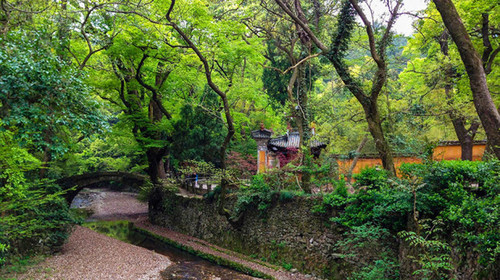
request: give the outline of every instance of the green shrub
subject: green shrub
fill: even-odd
[[[233,214],[233,218],[238,216],[245,211],[250,207],[254,206],[258,209],[260,214],[263,215],[271,204],[273,195],[278,192],[271,190],[271,189],[264,180],[263,174],[258,174],[253,176],[250,186],[246,187],[245,186],[241,187],[237,194],[237,200],[234,207]]]
[[[360,248],[376,248],[377,244],[384,244],[384,248],[390,248],[395,242],[391,242],[397,235],[418,253],[412,256],[417,266],[415,273],[427,279],[441,279],[443,275],[451,275],[465,269],[471,269],[486,274],[496,269],[500,255],[500,210],[498,206],[500,195],[500,165],[499,161],[481,162],[459,161],[443,161],[424,164],[405,164],[400,168],[404,179],[388,178],[385,172],[372,168],[366,169],[356,177],[359,188],[355,193],[349,194],[339,184],[333,193],[324,195],[322,204],[314,207],[313,211],[327,213],[329,209],[335,209],[337,214],[329,220],[345,228],[344,239],[338,243],[340,250],[351,263],[362,263],[362,267],[355,267],[351,279],[387,279],[389,271],[397,269],[397,259],[389,252],[382,254],[381,249],[374,249],[381,253],[378,260]],[[476,268],[469,268],[473,264]]]
[[[321,203],[313,206],[312,211],[314,213],[327,213],[329,209],[334,208],[340,208],[346,205],[348,194],[346,182],[342,177],[340,180],[334,182],[335,187],[333,192],[323,194],[323,199]]]
[[[388,173],[386,170],[376,167],[370,167],[362,170],[359,174],[355,174],[353,177],[356,181],[356,185],[359,186],[378,189],[388,186]]]
[[[298,195],[298,193],[291,191],[284,190],[279,192],[279,199],[281,202],[285,202],[293,200],[294,197]]]
[[[257,174],[252,177],[250,187],[247,188],[243,187],[243,189],[247,189],[248,191],[263,192],[263,191],[266,192],[270,190],[270,187],[266,182],[263,174]]]
[[[236,217],[251,207],[256,207],[260,215],[264,215],[266,211],[271,205],[274,199],[278,199],[282,202],[291,201],[295,196],[303,194],[302,192],[289,190],[277,190],[271,187],[271,186],[267,181],[268,177],[264,174],[257,174],[252,177],[250,186],[241,186],[239,190],[236,193],[237,197],[232,216]]]
[[[4,259],[8,260],[12,256],[29,254],[57,250],[67,238],[71,226],[75,221],[70,214],[66,201],[62,198],[59,186],[44,184],[32,186],[22,192],[22,194],[11,200],[2,200],[0,204],[0,212],[4,213],[0,225],[0,230],[3,234],[0,238],[0,243],[6,244],[7,248],[4,251]]]
[[[0,268],[7,260],[7,254],[9,247],[9,245],[1,243],[0,244]]]
[[[477,256],[472,258],[478,260],[480,270],[489,270],[496,266],[500,252],[500,211],[498,205],[500,194],[500,163],[496,161],[483,162],[459,161],[444,161],[440,162],[434,162],[427,165],[409,164],[403,165],[401,169],[408,180],[419,181],[424,185],[417,192],[417,211],[424,217],[432,222],[443,221],[437,230],[435,224],[427,225],[423,222],[418,222],[422,229],[421,236],[425,234],[427,238],[423,241],[435,240],[436,242],[449,243],[453,248],[455,260],[450,263],[464,263],[472,256]],[[431,255],[427,264],[420,263],[422,267],[422,273],[432,273],[436,275],[449,272],[453,267],[442,267],[438,264],[433,264],[433,258],[438,260],[444,257],[450,258],[452,253],[448,252],[447,254]]]
[[[290,263],[282,262],[282,266],[285,270],[290,271],[293,267],[294,266]]]
[[[68,206],[62,195],[60,187],[46,180],[40,181],[32,180],[28,181],[25,176],[26,172],[37,170],[41,163],[24,149],[17,146],[12,140],[12,133],[8,131],[0,131],[0,213],[1,217],[0,222],[0,263],[8,263],[13,257],[52,250],[60,246],[67,237],[70,227],[74,222],[68,210]]]
[[[417,256],[413,256],[414,262],[418,263],[420,268],[413,272],[413,274],[422,277],[422,279],[446,279],[449,271],[453,269],[451,262],[449,245],[444,241],[437,239],[428,239],[414,232],[401,231],[398,235],[406,241],[411,246],[419,249],[419,253]],[[430,231],[434,231],[434,228]]]
[[[148,202],[152,193],[154,189],[154,185],[148,180],[141,186],[140,186],[138,195],[137,199],[143,202]]]
[[[336,245],[336,251],[340,252],[339,257],[352,264],[354,271],[350,279],[397,279],[399,275],[397,264],[397,256],[396,252],[392,251],[389,244],[396,242],[395,237],[391,235],[389,230],[380,226],[368,223],[358,226],[353,226]]]

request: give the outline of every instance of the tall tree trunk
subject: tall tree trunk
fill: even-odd
[[[291,114],[295,121],[299,135],[299,153],[303,152],[301,160],[303,164],[309,163],[307,157],[310,157],[310,151],[309,142],[310,136],[309,127],[309,123],[307,115],[307,88],[305,84],[305,68],[304,63],[296,67],[293,71],[287,87],[287,92],[290,103],[290,108]],[[312,175],[306,172],[301,175],[302,190],[307,193],[311,193],[310,182]],[[297,61],[293,56],[289,56],[290,62],[293,66]],[[300,151],[302,147],[303,151]]]
[[[385,138],[382,127],[382,123],[378,109],[378,106],[373,102],[369,102],[363,105],[363,108],[365,112],[365,117],[368,124],[369,131],[375,141],[375,145],[382,162],[383,167],[391,174],[394,175],[396,174],[392,152],[386,139]]]
[[[149,169],[153,172],[155,176],[161,179],[166,179],[166,173],[164,167],[163,157],[167,154],[167,148],[152,147],[147,150],[146,154],[148,157]],[[158,107],[158,104],[151,98],[149,105],[149,117],[153,125],[154,125],[161,121],[163,115],[161,111]],[[154,135],[149,135],[149,137],[156,141],[162,141],[163,139],[161,132],[153,132]]]
[[[57,16],[58,26],[57,33],[57,37],[59,41],[56,51],[59,58],[64,62],[70,64],[71,60],[68,55],[66,48],[70,48],[70,37],[69,39],[70,32],[70,28],[69,23],[67,19],[67,0],[61,0],[61,7],[59,11],[59,15]]]
[[[307,170],[311,170],[312,166],[311,155],[311,148],[309,144],[309,141],[311,137],[309,112],[308,103],[308,95],[310,88],[308,83],[308,79],[311,80],[311,65],[307,66],[306,62],[297,66],[298,70],[298,77],[296,81],[296,86],[295,90],[297,94],[296,107],[292,109],[296,117],[300,138],[299,145],[299,149],[302,150],[302,154],[301,163],[306,167],[304,172],[302,172],[301,177],[302,188],[307,194],[312,192],[310,181],[311,183],[312,174]],[[307,33],[297,22],[295,24],[298,39],[300,39],[302,52],[311,55],[312,42]],[[300,0],[294,0],[294,5],[298,18],[304,23],[309,23],[302,7]],[[316,18],[319,17],[319,10],[316,10]],[[289,52],[293,55],[293,49]],[[303,57],[299,60],[302,60],[306,57]],[[293,66],[295,62],[291,61]],[[309,76],[307,75],[307,71],[309,71]],[[289,101],[292,102],[293,98]]]
[[[452,116],[452,121],[456,134],[461,146],[461,159],[464,160],[469,160],[469,161],[473,160],[473,152],[474,138],[476,134],[480,124],[474,120],[468,130],[466,127],[466,122],[464,118],[460,117]]]
[[[488,88],[485,71],[483,67],[483,61],[474,47],[467,31],[453,3],[449,0],[433,0],[442,18],[444,23],[457,47],[469,77],[470,87],[473,94],[473,99],[475,107],[487,136],[489,145],[496,157],[500,159],[500,115],[492,99]]]
[[[150,88],[153,94],[150,100],[148,108],[149,114],[149,118],[153,125],[157,124],[161,121],[164,116],[170,119],[170,115],[164,111],[167,111],[161,107],[161,96],[157,93],[157,89],[161,88],[161,87],[171,72],[165,71],[163,63],[159,62],[157,66],[157,71],[155,79],[155,88]],[[156,169],[156,176],[161,179],[165,179],[167,177],[166,174],[164,161],[163,157],[167,154],[167,150],[166,145],[161,148],[155,147],[152,148],[148,151],[152,158],[151,158],[153,166],[149,167]],[[157,131],[150,137],[158,141],[166,140],[161,132]],[[140,83],[144,83],[142,79]]]
[[[134,121],[134,126],[132,131],[136,140],[141,146],[145,146],[151,144],[142,139],[148,138],[154,141],[162,141],[160,132],[155,131],[151,127],[161,120],[163,116],[170,118],[170,114],[163,108],[157,96],[156,89],[144,83],[141,77],[140,70],[147,56],[143,56],[143,58],[139,64],[136,71],[131,67],[126,67],[122,60],[118,60],[114,68],[115,74],[121,81],[120,98],[126,108],[125,113],[130,116],[134,116],[133,120],[142,114],[142,103],[144,99],[134,87],[129,87],[129,83],[135,78],[143,87],[151,91],[152,95],[148,105],[148,116],[145,116],[149,122],[149,124],[146,120]],[[149,147],[145,152],[147,157],[148,167],[146,171],[150,179],[153,184],[159,184],[159,174],[165,173],[163,167],[164,165],[162,159],[166,152],[166,146],[162,147]],[[163,80],[167,78],[165,76]]]
[[[445,78],[445,87],[444,85],[446,99],[451,108],[448,115],[449,115],[455,130],[456,134],[461,146],[461,160],[472,160],[473,152],[473,144],[474,138],[479,127],[479,122],[473,120],[468,130],[466,127],[466,120],[454,107],[454,101],[452,91],[454,86],[453,79],[456,75],[456,71],[451,64],[447,64],[444,68]],[[449,60],[449,50],[448,46],[449,34],[445,29],[439,38],[439,42],[441,51]]]
[[[473,161],[473,139],[470,138],[472,137],[465,137],[467,138],[463,141],[461,141],[461,160]]]
[[[148,167],[147,172],[153,184],[157,184],[159,183],[158,176],[159,163],[157,159],[157,154],[154,150],[150,149],[146,150],[146,154],[148,161]]]
[[[480,125],[478,121],[473,120],[468,130],[466,127],[466,121],[465,117],[461,116],[455,112],[453,108],[452,108],[449,113],[450,118],[461,147],[461,159],[471,161],[473,158],[473,142]],[[453,101],[451,94],[452,87],[449,82],[445,87],[445,94],[449,104],[452,105]]]
[[[298,73],[294,88],[297,98],[290,99],[291,104],[292,116],[294,116],[299,134],[299,152],[302,156],[301,160],[301,164],[306,165],[309,163],[309,158],[311,155],[309,141],[311,137],[309,129],[309,121],[308,116],[307,97],[308,91],[306,81],[306,73],[305,75],[306,68],[304,64],[297,67],[297,71]],[[301,186],[305,193],[311,193],[311,185],[310,187],[311,175],[309,172],[306,171],[301,173]]]
[[[139,83],[143,87],[151,92],[151,95],[148,106],[148,116],[150,123],[153,127],[149,129],[147,126],[141,129],[148,138],[158,142],[168,142],[166,138],[162,133],[162,132],[155,129],[156,125],[165,117],[171,119],[170,113],[163,107],[160,95],[158,91],[166,80],[170,73],[171,72],[165,70],[164,65],[161,61],[157,63],[157,68],[154,87],[146,83],[142,78],[141,70],[144,63],[149,56],[145,53],[144,53],[135,73],[135,78]],[[146,152],[148,160],[148,172],[153,183],[159,183],[158,178],[166,178],[166,173],[164,169],[163,157],[167,154],[167,145],[165,144],[160,147],[150,147]]]
[[[226,151],[235,132],[234,121],[232,116],[229,102],[227,97],[227,93],[232,85],[232,80],[229,80],[229,85],[227,91],[222,91],[212,79],[212,70],[206,58],[200,50],[185,32],[172,20],[171,15],[175,5],[175,0],[172,0],[169,8],[165,16],[170,25],[180,36],[183,40],[188,48],[190,48],[196,54],[203,66],[204,73],[209,87],[222,99],[224,113],[226,120],[228,131],[220,148],[221,166],[222,171],[221,186],[220,199],[218,207],[218,213],[226,217],[229,222],[234,223],[232,222],[238,223],[238,221],[233,221],[230,212],[224,208],[225,197],[228,191],[229,183],[226,173],[227,163],[227,158]]]

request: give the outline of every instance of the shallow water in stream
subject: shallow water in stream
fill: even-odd
[[[162,279],[168,280],[181,279],[216,279],[225,280],[240,279],[238,280],[255,279],[254,278],[233,270],[212,263],[171,246],[165,244],[149,238],[147,238],[135,245],[137,245],[149,249],[166,256],[174,263],[161,273]]]
[[[94,220],[90,228],[99,232],[106,234],[124,241],[156,252],[166,256],[171,260],[172,264],[160,273],[163,280],[222,280],[241,280],[258,279],[228,268],[224,267],[218,265],[167,244],[159,240],[154,239],[130,229],[126,223],[117,223]],[[106,198],[107,196],[102,196],[94,192],[91,194],[84,192],[76,197],[72,208],[86,208],[91,207],[93,203],[98,203],[100,199]]]

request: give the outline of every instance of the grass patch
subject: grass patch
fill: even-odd
[[[81,222],[88,218],[94,213],[92,209],[86,208],[70,208],[69,210],[70,214],[76,221]]]
[[[132,224],[128,221],[99,221],[97,222],[87,222],[82,224],[83,226],[95,231],[124,242],[131,243],[129,238]]]
[[[211,249],[215,251],[231,255],[235,255],[239,258],[252,262],[256,263],[262,266],[278,271],[280,267],[270,263],[262,261],[258,259],[256,254],[252,255],[249,256],[242,253],[229,250],[224,248],[220,249],[215,246],[207,246]],[[193,241],[203,246],[207,245],[201,242],[195,241]]]
[[[16,280],[18,275],[26,273],[28,269],[40,263],[46,259],[47,255],[37,255],[33,256],[15,257],[11,259],[11,263],[1,268],[0,269],[0,280]]]

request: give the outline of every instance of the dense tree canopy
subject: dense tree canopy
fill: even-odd
[[[471,160],[473,140],[487,140],[492,156],[500,159],[500,6],[496,0],[433,0],[424,11],[414,13],[414,31],[410,36],[399,34],[394,25],[405,12],[405,1],[311,0],[226,0],[222,1],[192,0],[121,1],[103,0],[14,1],[2,0],[0,4],[0,214],[0,229],[9,233],[0,237],[0,266],[5,260],[9,246],[16,247],[16,239],[32,242],[44,231],[50,231],[47,247],[61,242],[66,234],[53,233],[56,227],[66,228],[71,221],[60,198],[60,189],[52,180],[67,176],[94,171],[128,171],[146,174],[157,187],[168,177],[182,176],[182,167],[214,165],[222,187],[221,198],[240,177],[250,178],[258,151],[250,132],[264,126],[278,136],[287,133],[287,126],[300,133],[300,156],[285,167],[253,181],[264,184],[268,179],[281,186],[287,182],[308,193],[323,186],[336,186],[339,175],[335,165],[335,157],[357,157],[360,153],[377,153],[390,177],[396,176],[394,155],[407,154],[423,157],[425,150],[439,141],[458,140],[462,147],[462,160]],[[56,220],[34,228],[29,224],[38,206]],[[319,159],[311,159],[309,144],[315,140],[329,144]],[[28,233],[23,237],[15,234],[17,222]],[[221,213],[234,220],[228,210],[221,207]],[[27,203],[21,212],[17,200]],[[313,123],[317,126],[314,135],[311,130]],[[381,15],[374,11],[383,7]]]

